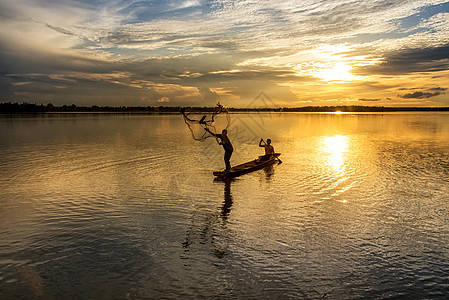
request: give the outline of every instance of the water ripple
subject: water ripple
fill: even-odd
[[[414,115],[350,115],[346,116],[281,114],[266,120],[268,132],[284,163],[227,181],[214,182],[211,172],[223,165],[222,150],[217,144],[193,142],[180,116],[91,116],[45,119],[12,122],[9,135],[2,134],[0,149],[0,287],[3,297],[13,299],[38,298],[212,298],[285,299],[420,298],[445,299],[449,285],[447,278],[449,252],[448,241],[449,144],[447,140],[449,124],[446,115],[420,116],[426,123],[418,122]],[[243,143],[248,137],[235,134],[232,139],[236,150],[233,163],[253,157],[259,147]]]

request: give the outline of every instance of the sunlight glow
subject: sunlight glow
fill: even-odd
[[[359,78],[350,73],[351,67],[346,64],[342,62],[337,62],[333,67],[325,69],[319,69],[315,75],[315,76],[320,78],[326,81],[349,81],[356,80]]]
[[[341,135],[334,135],[336,136],[325,137],[324,142],[324,151],[329,154],[326,160],[327,164],[331,167],[337,172],[342,172],[344,168],[344,156],[347,151],[348,147],[348,137]]]

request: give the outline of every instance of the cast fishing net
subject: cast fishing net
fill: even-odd
[[[224,129],[228,129],[230,122],[230,117],[228,112],[226,108],[219,103],[218,103],[216,109],[210,112],[189,112],[184,108],[181,109],[181,113],[183,116],[185,122],[189,129],[194,140],[200,141],[204,141],[208,138],[213,137],[206,129],[210,130],[213,134],[219,134]]]

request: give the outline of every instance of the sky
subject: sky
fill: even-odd
[[[340,105],[406,106],[449,106],[449,1],[418,0],[279,0],[265,1],[247,0],[235,1],[223,0],[151,1],[123,0],[0,0],[0,102],[27,102],[60,105],[163,106],[214,106],[219,100],[223,105],[235,107],[268,106],[290,107]]]

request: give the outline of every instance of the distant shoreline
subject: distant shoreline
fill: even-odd
[[[55,106],[51,104],[45,105],[41,104],[21,103],[23,104],[7,102],[9,103],[0,103],[0,113],[137,113],[178,113],[182,106],[95,106],[83,106],[71,105]],[[228,107],[228,112],[343,112],[341,113],[350,112],[414,112],[449,111],[449,107],[395,107],[373,106],[308,106],[304,107],[269,107],[263,108],[259,107],[243,108],[238,108]],[[185,111],[194,113],[209,112],[214,110],[216,106],[204,107],[192,107],[188,106]]]

